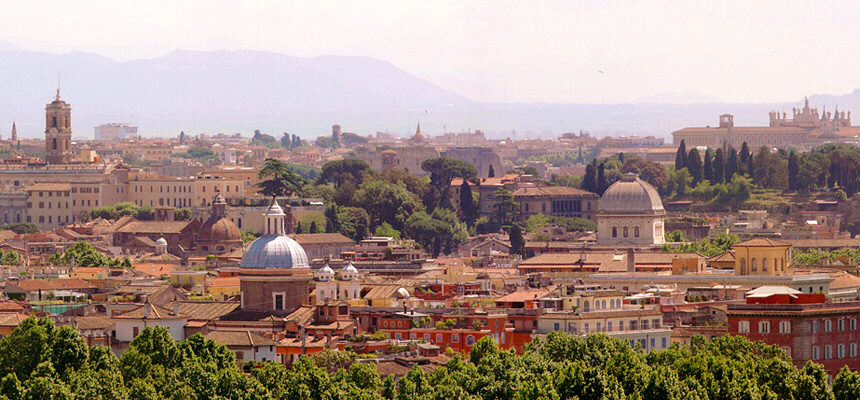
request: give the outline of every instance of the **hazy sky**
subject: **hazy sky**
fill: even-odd
[[[0,39],[23,49],[62,53],[76,50],[98,53],[120,61],[163,56],[177,48],[197,50],[237,49],[264,50],[305,57],[329,54],[366,56],[385,60],[417,76],[477,101],[512,102],[622,103],[662,93],[696,92],[730,102],[763,102],[796,101],[805,95],[821,93],[844,94],[860,86],[860,37],[856,25],[860,18],[860,5],[848,2],[739,1],[735,2],[693,1],[477,1],[473,2],[417,1],[217,1],[155,1],[40,1],[0,0]]]

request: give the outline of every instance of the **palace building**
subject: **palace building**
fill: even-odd
[[[727,149],[731,147],[739,149],[745,141],[752,150],[764,146],[782,148],[789,147],[802,148],[829,141],[840,141],[860,134],[860,127],[851,127],[851,112],[837,110],[830,112],[809,107],[809,99],[805,99],[804,108],[792,108],[792,118],[788,118],[786,112],[773,111],[769,113],[769,126],[734,126],[733,115],[726,114],[719,116],[719,125],[715,127],[689,127],[673,132],[673,143],[678,144],[683,140],[687,148],[698,147],[722,148]]]

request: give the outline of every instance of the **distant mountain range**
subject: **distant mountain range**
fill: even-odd
[[[17,121],[19,136],[40,138],[44,130],[43,107],[53,99],[59,74],[62,98],[73,106],[72,122],[76,137],[91,138],[96,125],[111,122],[128,122],[139,126],[141,134],[148,136],[225,132],[250,134],[255,129],[280,137],[283,131],[309,138],[330,134],[333,123],[342,125],[343,130],[365,135],[384,130],[404,135],[413,133],[419,121],[425,134],[436,135],[443,131],[482,130],[492,137],[532,137],[553,137],[565,132],[585,130],[598,134],[651,134],[669,138],[672,131],[688,126],[716,125],[719,114],[734,113],[737,125],[766,125],[768,110],[790,110],[802,104],[802,99],[782,104],[732,104],[698,93],[665,94],[643,98],[635,104],[551,104],[477,103],[411,75],[387,62],[364,57],[327,56],[302,58],[260,51],[224,51],[206,52],[179,50],[160,58],[119,62],[91,53],[76,52],[60,55],[21,50],[7,42],[0,42],[0,135],[8,137],[12,121]],[[820,95],[809,98],[812,105],[860,111],[860,90],[844,96]]]

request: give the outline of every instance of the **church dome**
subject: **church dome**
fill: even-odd
[[[155,244],[158,246],[167,246],[168,244],[166,240],[164,237],[160,237],[156,242]]]
[[[251,268],[255,269],[272,268],[288,269],[291,268],[309,268],[308,257],[302,247],[294,240],[284,235],[266,235],[255,240],[247,249],[242,259],[241,268]]]
[[[220,193],[217,193],[212,202],[212,208],[210,216],[203,224],[200,229],[198,235],[198,239],[206,241],[228,241],[233,242],[241,240],[241,234],[237,225],[230,220],[226,215],[226,208],[227,204],[224,198]]]
[[[665,212],[660,195],[654,187],[648,183],[640,179],[637,174],[632,173],[628,173],[623,175],[622,179],[614,183],[604,192],[599,205],[598,213],[611,214],[653,214]]]
[[[218,219],[208,219],[201,227],[199,233],[198,238],[204,240],[232,241],[241,240],[241,234],[237,225],[225,217]]]
[[[359,272],[358,271],[354,265],[350,262],[342,271],[342,273],[356,274]]]

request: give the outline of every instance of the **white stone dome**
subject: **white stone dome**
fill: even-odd
[[[263,269],[264,268],[279,268],[283,269],[292,268],[309,268],[308,258],[303,248],[294,240],[284,235],[266,235],[255,240],[246,251],[242,259],[241,268]]]
[[[342,273],[356,274],[359,272],[358,271],[351,262],[344,268],[343,267]]]
[[[632,173],[628,173],[623,175],[622,179],[614,183],[604,192],[599,205],[598,213],[609,214],[654,214],[665,213],[661,198],[657,191],[653,186],[639,178],[637,174]]]
[[[321,268],[318,272],[320,274],[334,274],[334,272],[332,268],[327,264],[325,266]]]
[[[166,240],[162,237],[161,237],[154,243],[158,246],[167,246],[168,244]]]

